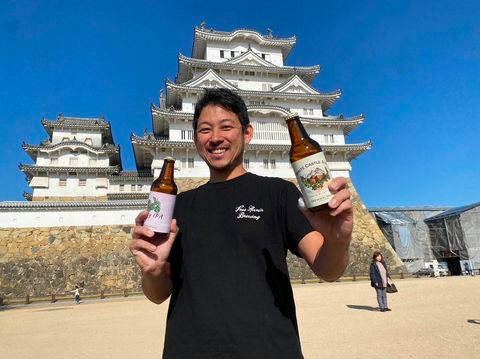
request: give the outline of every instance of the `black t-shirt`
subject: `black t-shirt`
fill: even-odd
[[[236,358],[240,359],[255,358],[295,359],[302,358],[293,297],[286,261],[287,249],[298,255],[297,244],[313,228],[296,206],[300,193],[292,183],[277,178],[263,177],[248,173],[232,180],[218,183],[208,183],[194,190],[182,193],[178,196],[174,215],[180,229],[169,258],[172,265],[172,278],[174,286],[167,319],[167,328],[164,349],[164,358]]]

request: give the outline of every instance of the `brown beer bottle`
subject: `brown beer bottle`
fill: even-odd
[[[163,166],[159,176],[152,184],[151,187],[147,206],[148,216],[144,223],[144,226],[148,227],[155,232],[165,234],[170,233],[170,224],[173,216],[173,212],[175,204],[176,196],[178,189],[174,181],[174,167],[175,159],[171,157],[165,157]]]
[[[331,175],[324,154],[320,145],[310,137],[300,121],[298,114],[291,114],[286,120],[291,141],[291,148],[289,153],[290,161],[296,177],[304,199],[306,207],[313,212],[329,208],[328,203],[333,196],[328,188],[328,184],[331,179]]]

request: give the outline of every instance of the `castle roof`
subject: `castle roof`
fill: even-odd
[[[148,198],[149,194],[147,193],[134,192],[130,193],[108,193],[107,195],[107,199],[110,200],[116,201],[123,200],[125,201],[130,200],[141,200],[146,202]]]
[[[302,123],[322,126],[343,128],[343,131],[345,135],[349,134],[358,126],[364,122],[365,116],[361,114],[353,117],[344,117],[343,115],[335,116],[311,117],[300,117]],[[151,103],[151,110],[153,121],[153,125],[154,133],[157,126],[156,121],[159,121],[171,119],[179,119],[187,121],[191,121],[193,118],[193,112],[188,112],[178,111],[173,108],[169,109],[163,109]],[[286,117],[292,114],[289,109],[281,106],[271,105],[248,105],[247,109],[249,113],[259,113],[266,114],[276,112]]]
[[[205,51],[207,42],[222,42],[227,43],[236,41],[238,42],[251,43],[253,42],[259,45],[270,47],[280,48],[284,59],[287,57],[296,42],[296,37],[282,38],[273,37],[271,34],[263,35],[256,31],[247,29],[240,29],[230,32],[220,31],[211,29],[207,29],[203,27],[194,27],[194,41],[192,49],[192,58],[205,58]]]
[[[68,172],[77,173],[97,173],[111,174],[120,172],[120,167],[118,165],[114,166],[98,167],[86,167],[64,166],[41,166],[33,165],[19,164],[19,168],[29,179],[33,177],[41,174],[56,173],[70,173]]]
[[[114,144],[111,128],[110,122],[106,121],[103,117],[95,118],[66,117],[62,114],[58,115],[56,120],[52,120],[44,119],[43,118],[41,122],[44,128],[51,138],[53,131],[62,129],[82,131],[83,130],[98,131],[102,133],[102,142],[107,143]]]
[[[195,145],[193,141],[171,141],[165,138],[158,138],[151,134],[142,137],[132,134],[130,138],[134,149],[137,168],[141,169],[149,167],[151,163],[151,156],[146,158],[143,156],[145,148],[163,148],[168,149],[177,148],[190,149],[195,150]],[[331,145],[322,145],[322,148],[325,153],[333,155],[339,153],[344,153],[347,160],[353,160],[361,154],[371,149],[372,145],[371,141],[357,144]],[[289,152],[291,145],[289,144],[253,144],[251,143],[246,145],[246,151],[277,151],[285,153]]]
[[[309,91],[301,92],[281,92],[288,89],[287,82],[291,84],[293,80],[300,80],[298,76],[294,76],[294,79],[289,79],[283,84],[277,87],[275,91],[258,91],[235,89],[234,91],[243,98],[258,98],[274,100],[275,99],[283,99],[290,100],[294,99],[307,100],[315,100],[321,102],[323,111],[327,111],[341,95],[341,91],[337,90],[330,92],[322,92],[310,93]],[[166,80],[166,87],[167,91],[166,102],[166,107],[170,106],[179,107],[181,103],[178,94],[181,93],[190,93],[198,95],[202,94],[204,90],[204,87],[196,86],[195,87],[189,86],[194,83],[192,79],[188,83],[178,84]],[[216,87],[225,87],[220,85],[220,82],[212,77],[211,79],[208,79],[209,83],[218,85]],[[217,74],[211,70],[207,70],[215,74],[218,78],[222,78]],[[224,79],[223,81],[229,83],[229,88],[235,87]],[[205,76],[205,73],[200,76]]]
[[[41,201],[6,201],[0,202],[0,212],[15,211],[20,209],[28,211],[47,210],[60,210],[64,211],[69,210],[76,211],[80,210],[122,209],[144,209],[147,203],[147,199],[132,199],[130,200],[100,201],[89,202],[87,201],[57,201],[53,202]]]
[[[85,149],[87,151],[96,154],[109,154],[113,165],[120,165],[121,169],[120,147],[118,145],[106,144],[100,147],[91,146],[81,141],[72,140],[61,142],[62,143],[52,144],[48,141],[47,141],[39,145],[32,145],[24,143],[23,142],[22,147],[31,158],[36,161],[37,157],[40,152],[49,153],[66,147],[75,150],[79,148]]]
[[[110,183],[124,183],[129,182],[127,183],[136,182],[134,183],[141,182],[151,182],[153,178],[151,171],[147,170],[142,170],[138,171],[122,171],[118,173],[115,173],[109,176]]]
[[[263,59],[252,51],[250,50],[241,55],[229,60],[225,62],[214,62],[202,59],[198,59],[187,57],[181,54],[178,55],[178,73],[176,79],[176,83],[182,83],[192,78],[193,74],[191,69],[214,69],[216,70],[223,69],[252,71],[277,74],[284,74],[288,76],[296,74],[308,83],[312,82],[321,69],[319,65],[306,67],[280,66],[275,65]]]

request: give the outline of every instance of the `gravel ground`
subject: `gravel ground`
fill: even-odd
[[[305,358],[463,358],[480,358],[480,276],[472,277],[413,278],[395,281],[400,292],[388,296],[391,312],[378,312],[376,305],[375,292],[366,281],[295,285],[294,289],[302,344]],[[123,359],[130,358],[161,358],[167,304],[154,305],[142,297],[85,300],[80,306],[70,302],[32,304],[0,309],[0,359],[44,358],[107,358]]]

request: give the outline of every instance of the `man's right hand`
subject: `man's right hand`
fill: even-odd
[[[167,261],[169,255],[174,241],[178,233],[178,227],[175,219],[171,220],[170,233],[163,235],[156,233],[143,225],[148,215],[148,211],[142,211],[135,219],[136,225],[132,237],[132,241],[130,245],[130,250],[144,275],[158,276],[161,274],[169,274],[170,270],[169,264]]]

